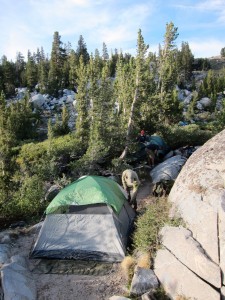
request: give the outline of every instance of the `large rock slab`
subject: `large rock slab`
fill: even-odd
[[[213,288],[202,280],[195,274],[187,268],[173,255],[167,250],[159,250],[155,259],[155,267],[154,271],[164,288],[166,293],[173,299],[179,296],[185,296],[186,298],[202,300],[220,300],[220,293]]]
[[[220,253],[220,265],[223,276],[222,275],[223,281],[223,285],[225,285],[225,199],[222,203],[220,209],[219,207],[218,222],[219,237],[219,241],[220,247],[219,246]]]
[[[220,267],[209,259],[209,257],[205,255],[204,251],[196,240],[194,240],[190,231],[182,227],[177,227],[167,226],[162,229],[160,233],[162,244],[184,265],[189,269],[196,274],[201,278],[211,284],[217,288],[221,288],[221,274]]]
[[[169,199],[173,204],[173,211],[183,218],[187,226],[192,232],[195,239],[199,242],[206,253],[215,263],[224,262],[224,250],[225,240],[223,228],[219,223],[222,222],[225,209],[222,204],[225,198],[225,158],[225,130],[224,130],[218,134],[207,142],[200,148],[195,151],[183,167],[174,184],[169,195]],[[221,268],[224,270],[224,264],[220,263]]]
[[[217,214],[212,207],[208,204],[202,201],[199,194],[189,193],[186,198],[180,201],[179,205],[177,208],[177,212],[179,212],[179,216],[184,220],[186,224],[188,229],[192,232],[193,238],[197,240],[206,253],[214,262],[218,264],[219,262],[218,239]]]

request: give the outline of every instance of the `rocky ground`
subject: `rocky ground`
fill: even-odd
[[[59,267],[57,273],[56,269],[49,267],[50,273],[47,274],[43,273],[43,267],[39,260],[29,260],[29,267],[33,274],[36,283],[38,295],[38,300],[68,300],[72,299],[81,300],[105,300],[114,295],[129,296],[129,292],[127,288],[127,283],[125,275],[120,268],[119,264],[110,265],[98,267],[94,266],[85,266],[78,269],[65,268]],[[35,233],[25,234],[20,233],[18,237],[14,242],[12,246],[12,255],[19,254],[29,257],[29,253],[35,238]],[[138,196],[137,198],[139,209],[149,201],[149,197],[151,193],[151,184],[148,180],[143,182],[139,190]]]

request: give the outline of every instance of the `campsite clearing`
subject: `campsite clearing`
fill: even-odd
[[[48,274],[32,273],[36,283],[38,294],[38,300],[68,300],[72,299],[81,300],[105,300],[114,295],[128,295],[129,293],[126,286],[126,279],[120,268],[120,264],[111,264],[112,267],[106,275],[101,275],[101,270],[96,275],[94,270],[91,275],[92,270],[88,275],[84,273],[87,271],[86,267],[83,271],[83,275],[79,274]],[[12,250],[12,255],[20,254],[28,257],[34,241],[35,235],[33,234],[27,234],[23,235],[21,233],[15,241]],[[151,190],[151,185],[148,180],[141,185],[137,199],[140,207],[150,201],[149,197]],[[30,260],[30,269],[35,268],[38,263],[38,260]]]

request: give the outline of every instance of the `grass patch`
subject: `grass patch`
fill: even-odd
[[[152,268],[151,267],[151,257],[149,252],[143,252],[145,253],[140,253],[142,254],[138,255],[137,260],[137,266],[141,268],[148,269]]]
[[[140,215],[135,223],[136,230],[133,235],[133,243],[134,249],[144,252],[154,253],[157,249],[159,245],[158,232],[165,224],[169,222],[169,210],[170,206],[166,198],[154,198],[152,202],[146,209],[141,216]]]
[[[177,226],[181,225],[181,220],[176,219],[172,220],[169,217],[169,212],[171,205],[168,201],[166,197],[162,197],[160,198],[153,198],[152,203],[146,207],[144,211],[140,215],[137,219],[135,223],[135,230],[133,236],[133,247],[135,251],[139,251],[147,253],[150,253],[151,257],[153,257],[155,252],[156,252],[160,245],[159,234],[160,229],[166,224],[172,225],[173,226]]]
[[[134,269],[136,262],[136,260],[131,256],[126,256],[121,263],[120,267],[121,267],[122,272],[127,281],[130,283],[132,279],[134,273]]]

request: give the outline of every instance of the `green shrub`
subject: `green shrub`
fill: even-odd
[[[41,179],[36,175],[29,178],[26,178],[20,188],[15,192],[12,200],[6,203],[3,209],[2,215],[4,215],[6,219],[10,220],[17,219],[17,220],[22,219],[26,221],[30,221],[39,217],[43,213],[45,206],[44,202],[42,201],[44,197],[44,192],[43,183]]]
[[[75,160],[82,156],[84,150],[80,144],[77,141],[71,133],[67,135],[62,137],[54,138],[51,140],[47,140],[43,142],[35,143],[30,143],[22,146],[19,154],[17,158],[18,167],[23,174],[31,176],[36,174],[44,180],[52,180],[60,176],[62,171],[59,165],[63,166],[67,165],[71,160]]]
[[[176,125],[174,126],[162,127],[158,130],[157,134],[161,136],[165,141],[172,149],[176,149],[185,146],[189,145],[192,146],[200,146],[202,145],[216,134],[209,130],[202,130],[199,125],[194,124],[190,124],[192,125],[182,126],[183,127]]]

